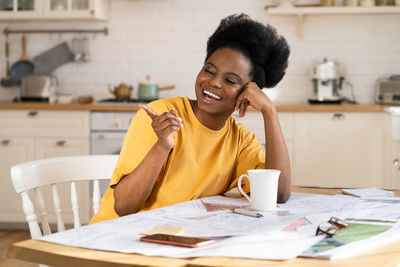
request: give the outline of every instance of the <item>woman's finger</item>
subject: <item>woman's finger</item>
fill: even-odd
[[[249,101],[248,100],[244,100],[243,102],[243,106],[241,111],[242,113],[242,117],[244,117],[247,111],[247,108],[249,104]]]
[[[239,105],[239,117],[243,117],[244,104],[244,100],[242,100]]]
[[[235,110],[240,109],[240,106],[244,98],[244,95],[241,93],[237,98],[235,104]]]
[[[151,118],[153,120],[159,116],[159,114],[158,114],[148,106],[145,104],[140,104],[139,107],[144,110],[146,111],[146,112]]]
[[[171,126],[175,126],[179,128],[182,128],[183,126],[180,122],[180,121],[174,118],[169,118],[162,121],[159,121],[157,118],[157,121],[153,121],[153,127],[155,131],[162,131],[167,128]]]
[[[165,136],[169,136],[171,134],[180,130],[180,127],[175,125],[171,125],[162,130],[162,135]]]
[[[177,121],[178,123],[182,122],[182,119],[174,114],[175,113],[176,115],[176,111],[173,110],[169,112],[165,112],[157,117],[157,123],[163,123],[164,121],[173,120]]]

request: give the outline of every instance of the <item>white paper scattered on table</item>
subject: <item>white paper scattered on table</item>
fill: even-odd
[[[158,256],[175,257],[221,256],[280,260],[294,258],[323,238],[323,236],[315,236],[316,227],[321,221],[332,216],[349,214],[361,205],[368,206],[368,202],[359,204],[360,199],[349,196],[337,195],[333,196],[312,194],[293,194],[287,203],[278,205],[278,210],[270,212],[262,212],[264,217],[258,218],[232,213],[230,208],[248,206],[249,204],[245,198],[230,198],[219,196],[204,198],[122,217],[115,219],[45,236],[41,240],[65,245],[92,249]],[[139,241],[140,233],[151,229],[156,226],[181,226],[184,230],[183,236],[211,237],[215,240],[215,244],[196,249],[148,243]]]
[[[342,189],[342,191],[343,193],[362,198],[379,197],[389,197],[394,196],[394,192],[392,191],[376,188],[356,188],[354,189]]]

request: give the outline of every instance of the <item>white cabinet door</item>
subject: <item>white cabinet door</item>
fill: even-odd
[[[12,166],[24,162],[34,160],[34,142],[33,138],[24,138],[18,137],[0,136],[0,209],[0,222],[21,222],[25,221],[25,217],[22,211],[22,204],[21,197],[16,193],[11,179],[10,170]]]
[[[384,173],[385,187],[389,189],[400,189],[400,140],[398,140],[398,136],[396,134],[396,128],[392,128],[398,126],[395,124],[391,124],[393,123],[392,119],[392,115],[384,112],[384,122],[385,138],[384,143],[385,141],[384,148]]]
[[[42,15],[42,0],[0,0],[0,16],[1,20],[6,19],[15,19],[36,18],[40,18]]]
[[[68,156],[85,155],[89,154],[89,138],[61,138],[53,137],[51,138],[36,138],[35,147],[35,159],[42,159],[46,158]]]
[[[13,165],[33,160],[54,157],[81,155],[89,155],[90,117],[89,111],[59,111],[37,110],[0,110],[0,173],[1,177],[0,186],[0,222],[25,222],[25,216],[22,209],[21,197],[16,193],[11,181],[10,170]],[[89,219],[90,202],[89,187],[88,182],[78,185],[78,190],[81,207],[81,215],[82,223],[87,223]],[[61,202],[61,206],[66,216],[65,223],[73,223],[70,200],[70,190],[69,185],[66,185],[59,190]],[[47,198],[50,222],[55,222],[55,218],[51,204],[51,198]]]
[[[396,158],[393,160],[392,164],[394,165],[395,171],[394,179],[395,181],[395,189],[400,189],[400,142],[397,142],[397,149]]]
[[[104,20],[108,19],[108,16],[110,8],[110,0],[0,0],[0,20],[29,20],[33,19],[36,20],[59,19],[77,19]]]
[[[44,0],[44,18],[70,19],[107,19],[109,4],[109,0]]]
[[[389,154],[390,158],[386,158],[385,166],[386,168],[385,170],[389,173],[386,173],[387,183],[388,184],[387,188],[390,189],[400,189],[400,142],[392,142],[392,147],[389,151],[390,155]]]
[[[257,138],[261,145],[265,148],[265,141],[264,122],[263,117],[261,113],[257,111],[248,111],[244,118],[238,118],[238,115],[234,116],[237,122],[240,123],[255,134]],[[293,157],[293,113],[287,112],[280,112],[278,115],[281,127],[286,143],[290,159],[291,159],[291,168],[293,169],[292,159]]]
[[[381,113],[327,113],[295,113],[295,134],[294,138],[295,142],[294,150],[295,156],[295,169],[296,185],[305,186],[338,187],[383,187],[383,121]]]

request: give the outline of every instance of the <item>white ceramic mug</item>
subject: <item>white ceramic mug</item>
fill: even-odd
[[[238,190],[249,200],[251,208],[256,210],[265,211],[275,210],[276,208],[277,202],[278,182],[281,171],[272,169],[254,169],[252,170],[248,170],[248,175],[244,174],[239,177],[238,184]],[[250,184],[250,189],[251,197],[245,193],[241,186],[241,184],[243,177],[248,177]]]

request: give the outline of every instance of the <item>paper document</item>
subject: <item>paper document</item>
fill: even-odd
[[[400,217],[400,203],[386,203],[377,201],[363,200],[350,196],[338,195],[299,194],[293,193],[287,203],[278,205],[277,210],[269,212],[260,212],[263,216],[259,218],[231,212],[235,208],[249,206],[249,202],[244,198],[231,198],[219,196],[203,198],[157,209],[134,214],[45,236],[41,240],[65,245],[92,249],[157,256],[175,257],[179,258],[209,256],[217,256],[280,260],[293,258],[307,251],[309,256],[316,256],[335,257],[340,254],[330,254],[334,249],[317,250],[312,246],[320,241],[326,242],[324,235],[315,236],[316,229],[320,223],[328,220],[332,215],[343,219],[350,218],[352,225],[357,223],[368,226],[356,229],[360,226],[352,226],[349,233],[353,242],[349,242],[344,231],[339,241],[344,245],[334,248],[343,250],[354,243],[359,242],[364,249],[370,247],[369,240],[375,239],[372,246],[386,241],[390,238],[400,238],[400,230],[395,226]],[[183,229],[184,236],[203,237],[210,237],[216,241],[213,245],[197,248],[187,248],[143,242],[139,241],[142,232],[162,228]],[[352,233],[359,233],[367,229],[363,239],[356,239]],[[379,218],[384,221],[376,222]],[[392,235],[383,235],[390,232]]]
[[[362,198],[381,197],[390,197],[394,196],[394,192],[377,188],[360,188],[358,189],[342,189],[342,191],[345,195],[346,194]]]

